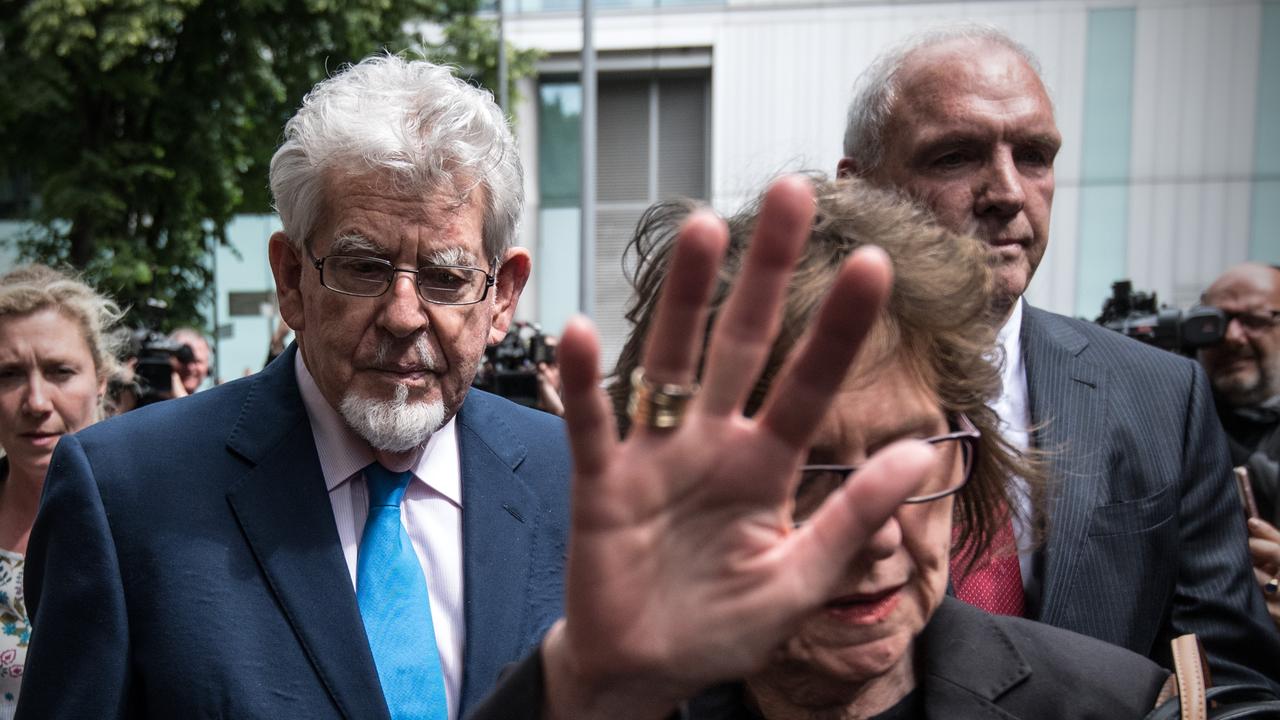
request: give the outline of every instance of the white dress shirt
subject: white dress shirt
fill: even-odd
[[[1020,336],[1023,314],[1023,302],[1020,298],[1014,305],[1009,317],[998,331],[997,344],[1001,351],[1000,365],[1002,384],[1001,396],[990,406],[998,416],[1001,435],[1018,450],[1026,451],[1029,446],[1029,429],[1031,424],[1025,363],[1021,351]],[[1031,516],[1031,502],[1025,480],[1015,476],[1011,481],[1013,493],[1012,500],[1022,511],[1014,515],[1014,532],[1018,547],[1023,586],[1029,593],[1032,588],[1034,555],[1030,528],[1026,522]]]
[[[401,519],[422,567],[430,597],[432,618],[450,718],[457,718],[460,697],[464,640],[462,543],[461,536],[462,503],[460,459],[455,428],[455,418],[434,433],[414,468],[401,505]],[[325,399],[298,352],[295,359],[295,370],[301,394],[309,419],[353,588],[356,584],[358,549],[368,511],[367,485],[361,470],[375,461],[372,448],[349,428],[341,416]]]

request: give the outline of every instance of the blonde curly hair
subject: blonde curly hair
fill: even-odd
[[[123,316],[123,312],[113,300],[99,293],[81,279],[40,264],[31,264],[18,267],[0,277],[0,319],[31,314],[46,309],[53,309],[74,322],[79,326],[89,347],[95,367],[96,376],[100,382],[111,378],[119,369],[117,354],[119,340],[110,332]]]

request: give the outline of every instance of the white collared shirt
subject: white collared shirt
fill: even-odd
[[[460,459],[454,417],[432,435],[416,465],[410,468],[414,476],[405,493],[400,516],[423,570],[430,598],[432,620],[443,673],[450,718],[457,718],[460,698],[465,631],[463,609],[462,504]],[[356,586],[358,549],[368,511],[368,498],[362,469],[376,460],[369,444],[355,434],[324,397],[298,351],[295,360],[295,371],[303,402],[307,412],[352,584]]]
[[[1001,435],[1018,450],[1026,451],[1029,446],[1029,429],[1031,424],[1025,363],[1021,350],[1020,336],[1023,314],[1023,302],[1020,298],[1014,305],[1009,316],[997,333],[997,345],[1004,355],[1000,360],[1002,387],[1001,396],[990,405],[999,418]],[[1024,589],[1029,589],[1033,578],[1033,559],[1031,530],[1026,521],[1030,516],[1031,504],[1025,480],[1015,476],[1010,480],[1014,491],[1012,499],[1022,512],[1015,514],[1014,533],[1018,544],[1020,565]]]

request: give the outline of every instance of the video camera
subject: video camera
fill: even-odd
[[[195,359],[193,348],[188,344],[175,342],[163,333],[145,328],[139,328],[132,332],[130,340],[130,355],[136,357],[135,380],[137,385],[138,407],[171,397],[173,367],[170,358],[176,358],[181,363],[189,363]]]
[[[1193,355],[1197,349],[1220,342],[1226,333],[1227,319],[1221,311],[1213,307],[1195,306],[1185,312],[1173,307],[1158,307],[1155,293],[1133,292],[1131,281],[1122,280],[1112,283],[1112,296],[1104,302],[1102,311],[1095,323],[1145,343],[1167,350],[1185,355]]]
[[[517,322],[500,343],[487,348],[480,368],[473,382],[474,387],[499,395],[519,404],[531,407],[539,407],[537,367],[539,363],[556,364],[554,340],[541,332],[540,326],[535,323]]]

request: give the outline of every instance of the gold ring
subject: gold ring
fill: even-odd
[[[680,424],[690,401],[699,389],[697,384],[684,385],[674,384],[653,384],[644,377],[643,367],[637,367],[630,376],[631,392],[627,407],[627,413],[633,423],[640,424],[652,429],[672,429]]]
[[[1275,595],[1280,589],[1280,576],[1274,576],[1266,582],[1263,588],[1265,594],[1270,595]]]

